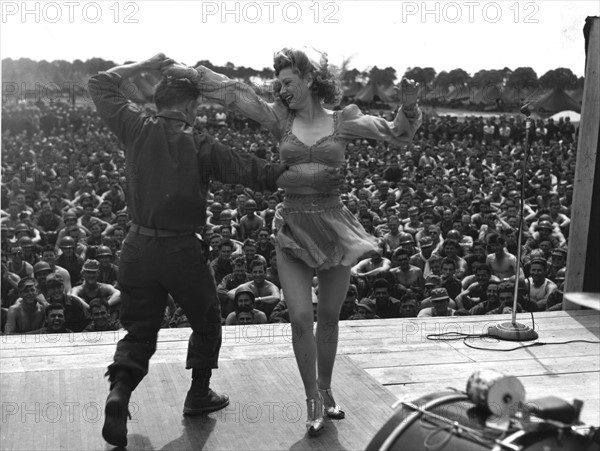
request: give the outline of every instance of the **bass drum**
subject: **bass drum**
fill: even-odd
[[[425,396],[412,403],[425,412],[418,411],[404,405],[386,422],[367,446],[366,451],[385,450],[408,451],[504,451],[508,450],[523,451],[600,451],[600,445],[589,438],[575,433],[570,429],[562,430],[544,423],[535,431],[526,432],[521,430],[499,431],[486,426],[487,411],[475,405],[465,394],[454,392],[443,392]]]

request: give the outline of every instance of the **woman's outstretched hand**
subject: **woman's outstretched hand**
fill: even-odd
[[[421,84],[411,79],[403,78],[398,86],[395,87],[395,90],[404,108],[410,108],[416,105],[420,97],[422,92],[422,88]]]
[[[163,68],[162,71],[163,76],[175,79],[187,79],[193,82],[197,82],[199,75],[197,70],[192,67],[179,63],[173,62],[173,63]]]
[[[174,64],[175,62],[173,59],[169,58],[163,53],[159,53],[143,62],[146,69],[153,70],[164,70],[164,68]]]

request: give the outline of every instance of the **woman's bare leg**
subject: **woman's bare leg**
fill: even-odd
[[[318,271],[318,296],[319,300],[317,313],[318,317],[316,340],[317,344],[318,381],[320,388],[330,388],[334,364],[337,351],[339,330],[339,315],[350,281],[350,266],[339,266],[326,270]]]
[[[294,260],[277,250],[277,261],[279,276],[289,313],[292,326],[292,340],[295,357],[308,399],[318,399],[318,394],[316,380],[316,345],[313,331],[314,317],[312,303],[312,279],[314,270],[300,261]]]

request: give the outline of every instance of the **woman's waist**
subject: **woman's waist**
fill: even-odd
[[[338,190],[325,193],[321,193],[314,190],[299,188],[291,192],[286,189],[282,207],[284,211],[313,212],[334,209],[340,209],[344,206],[341,200],[340,193]]]

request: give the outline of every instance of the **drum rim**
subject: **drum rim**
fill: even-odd
[[[389,450],[391,446],[397,438],[400,435],[419,418],[422,416],[422,412],[418,411],[414,411],[411,415],[397,425],[395,429],[390,433],[379,448],[381,451]],[[443,404],[449,402],[462,401],[469,400],[469,398],[466,394],[458,392],[460,393],[452,393],[441,396],[426,403],[422,408],[424,411],[438,406],[438,404]]]

